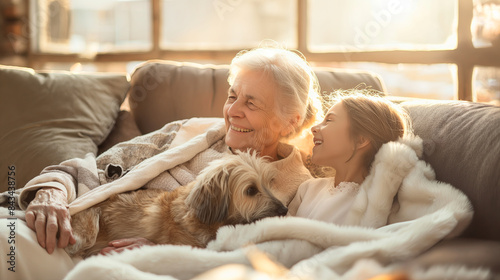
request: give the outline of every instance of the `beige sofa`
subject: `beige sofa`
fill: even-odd
[[[139,66],[128,81],[124,74],[105,74],[35,73],[32,69],[5,67],[0,67],[0,107],[5,117],[0,122],[0,160],[2,191],[7,190],[8,182],[14,180],[20,188],[45,166],[58,163],[68,158],[81,157],[87,152],[100,153],[116,143],[157,129],[171,121],[193,117],[220,117],[227,92],[227,66],[203,65],[165,61],[150,61]],[[407,261],[408,265],[425,265],[446,263],[465,264],[469,266],[491,268],[493,272],[500,273],[500,107],[468,102],[394,99],[408,110],[413,121],[415,132],[424,139],[424,159],[430,163],[435,170],[437,179],[449,183],[463,191],[471,199],[475,212],[472,224],[459,238],[442,242],[418,258]],[[384,90],[383,82],[378,76],[368,72],[331,69],[315,69],[324,94],[339,88],[348,89],[362,84],[375,89]],[[14,178],[7,176],[7,169],[14,166],[16,171]]]

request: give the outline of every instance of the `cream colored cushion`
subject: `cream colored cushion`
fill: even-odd
[[[57,164],[69,158],[82,157],[88,152],[97,153],[97,146],[104,141],[114,125],[121,104],[129,86],[126,74],[75,74],[67,72],[53,72],[37,73],[31,69],[5,66],[0,66],[0,108],[2,115],[0,122],[0,191],[7,190],[8,180],[7,176],[8,166],[15,166],[15,179],[17,188],[23,187],[26,182],[40,173],[43,168],[49,165]]]

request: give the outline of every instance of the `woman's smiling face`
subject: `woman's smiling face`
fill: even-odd
[[[244,150],[250,148],[258,151],[263,156],[269,156],[276,160],[276,149],[279,141],[282,135],[286,135],[285,131],[285,127],[277,116],[276,96],[278,88],[273,80],[268,76],[256,71],[249,71],[241,70],[237,75],[233,83],[228,92],[228,97],[224,106],[223,112],[226,124],[226,128],[227,132],[225,140],[226,144],[233,149]]]

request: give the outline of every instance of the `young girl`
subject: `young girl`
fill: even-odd
[[[330,108],[322,122],[312,128],[314,143],[312,162],[318,165],[332,167],[335,171],[335,177],[311,179],[301,184],[295,197],[290,204],[288,215],[320,220],[337,224],[345,224],[345,218],[352,206],[360,186],[368,174],[375,155],[382,145],[388,142],[397,140],[410,133],[410,123],[408,115],[398,106],[382,97],[369,95],[361,91],[350,94],[340,93],[334,100],[334,105]]]

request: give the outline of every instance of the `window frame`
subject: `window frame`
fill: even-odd
[[[474,48],[470,28],[473,17],[473,0],[458,0],[457,48],[452,50],[406,51],[370,51],[344,52],[312,52],[308,50],[307,17],[307,0],[296,0],[297,4],[297,48],[311,62],[370,62],[390,64],[456,64],[457,94],[458,100],[474,101],[473,91],[474,67],[478,66],[485,67],[500,67],[500,55],[498,55],[498,46],[492,46],[484,48]],[[75,54],[60,54],[38,53],[33,51],[29,44],[28,49],[28,61],[31,67],[36,68],[48,62],[94,62],[98,63],[109,62],[140,61],[154,59],[159,59],[189,61],[209,61],[213,63],[229,63],[239,50],[165,50],[160,48],[161,8],[160,10],[161,0],[151,0],[152,29],[152,48],[148,51],[138,52],[100,53],[92,58],[82,58]]]

